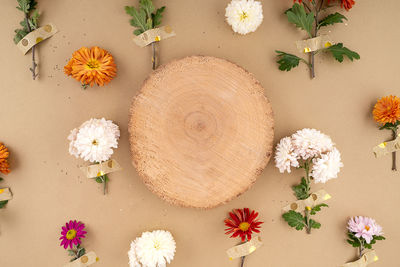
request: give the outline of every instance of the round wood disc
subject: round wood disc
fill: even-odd
[[[249,73],[242,68],[228,61],[212,57],[194,56],[174,61],[157,69],[144,83],[139,94],[132,103],[129,130],[133,163],[142,179],[151,191],[172,204],[188,207],[211,208],[224,203],[246,191],[256,180],[270,159],[272,151],[274,121],[271,105],[264,95],[264,90],[258,81]]]

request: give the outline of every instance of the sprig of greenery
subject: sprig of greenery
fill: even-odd
[[[139,9],[132,6],[125,6],[125,10],[128,15],[132,16],[132,19],[130,21],[131,25],[137,28],[133,31],[134,35],[139,35],[148,30],[155,28],[161,24],[162,14],[165,10],[165,6],[160,8],[155,11],[155,8],[151,0],[139,0]]]
[[[300,184],[292,186],[292,191],[293,189],[295,196],[298,198],[296,199],[302,200],[307,199],[310,195],[309,190],[309,186],[307,183],[305,178],[303,176]]]
[[[294,228],[299,231],[304,229],[305,228],[307,229],[307,233],[311,233],[311,229],[318,229],[322,226],[321,225],[320,223],[310,218],[311,215],[315,215],[317,212],[321,211],[321,207],[328,207],[328,205],[324,203],[323,203],[310,208],[311,207],[306,207],[305,211],[305,215],[302,214],[298,212],[291,210],[283,214],[282,216],[284,219],[288,224],[290,226]]]
[[[314,38],[318,36],[318,30],[322,27],[339,23],[343,23],[347,18],[343,15],[337,12],[330,14],[319,20],[319,14],[324,9],[323,6],[324,0],[315,0],[310,1],[310,5],[305,3],[294,3],[292,7],[285,11],[288,21],[297,27],[305,31],[310,38]],[[276,51],[277,55],[277,62],[281,71],[289,71],[298,66],[301,61],[309,67],[311,71],[311,77],[315,78],[315,55],[320,51],[325,51],[330,52],[335,59],[340,62],[343,62],[345,56],[352,61],[355,59],[360,59],[360,55],[357,53],[343,46],[342,42],[326,48],[324,48],[317,51],[312,51],[310,54],[310,61],[308,61],[295,55],[280,51]]]
[[[376,244],[376,241],[380,240],[384,240],[387,239],[383,236],[376,236],[374,235],[372,240],[371,240],[369,244],[367,243],[366,242],[364,238],[360,238],[356,237],[354,233],[349,231],[348,231],[347,235],[348,237],[347,242],[351,245],[356,248],[358,247],[364,249],[364,248],[371,249],[372,249],[372,245]]]

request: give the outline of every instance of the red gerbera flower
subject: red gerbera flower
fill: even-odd
[[[261,232],[258,230],[263,222],[258,221],[257,217],[259,212],[251,211],[247,208],[243,209],[236,209],[229,213],[230,218],[225,219],[225,226],[229,228],[225,229],[227,235],[232,234],[230,238],[234,238],[240,236],[242,242],[245,242],[247,236],[247,241],[251,240],[252,234],[253,232],[257,233]]]

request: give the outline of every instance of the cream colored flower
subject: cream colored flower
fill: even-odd
[[[70,142],[69,151],[71,155],[82,158],[86,161],[95,162],[100,162],[107,161],[113,153],[113,148],[118,148],[118,139],[120,135],[119,127],[111,121],[103,119],[91,119],[82,124],[79,128],[72,130],[68,138]]]
[[[313,163],[311,175],[314,179],[315,183],[325,183],[329,180],[337,177],[338,173],[340,172],[340,168],[343,167],[343,163],[341,161],[341,156],[339,151],[335,147],[333,150],[325,154],[321,155],[321,157],[313,159]]]
[[[294,148],[294,152],[298,155],[305,160],[318,156],[322,153],[328,152],[333,149],[333,143],[330,137],[326,135],[315,129],[310,129],[306,128],[296,132],[296,133],[292,135],[292,141]]]
[[[128,254],[130,267],[165,267],[168,262],[169,264],[174,257],[176,246],[175,240],[170,232],[162,230],[157,230],[150,232],[144,232],[141,237],[136,238],[131,244],[131,248]]]
[[[243,35],[255,31],[263,21],[262,5],[259,1],[249,0],[232,0],[232,2],[227,6],[225,15],[227,20],[228,24],[232,26],[233,31]]]
[[[276,166],[282,174],[286,171],[289,173],[291,172],[291,167],[299,167],[298,156],[295,152],[294,154],[294,149],[292,145],[292,141],[290,137],[284,137],[286,138],[282,138],[276,147],[275,160]]]

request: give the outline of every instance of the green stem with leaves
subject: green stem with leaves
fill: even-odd
[[[156,68],[156,55],[155,42],[153,42],[151,43],[152,47],[152,69],[155,70]]]
[[[68,252],[70,256],[74,256],[73,257],[70,261],[71,262],[83,256],[86,252],[85,248],[81,247],[81,244],[79,244],[76,246],[74,245],[73,249],[69,249]]]
[[[32,76],[33,80],[35,80],[37,76],[36,71],[37,66],[38,66],[35,59],[35,46],[37,45],[33,45],[32,49],[32,67],[30,69],[31,73],[32,71]],[[25,13],[25,19],[29,32],[33,32],[32,31],[29,20],[29,13]]]

